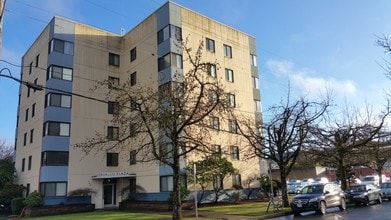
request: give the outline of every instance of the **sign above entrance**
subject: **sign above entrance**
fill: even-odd
[[[126,171],[121,171],[119,172],[102,172],[96,175],[97,176],[92,176],[92,179],[100,179],[117,178],[128,178],[137,176],[135,174],[131,174]]]

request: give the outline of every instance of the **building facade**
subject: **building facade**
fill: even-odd
[[[60,17],[54,17],[27,51],[22,59],[21,79],[43,86],[43,90],[37,90],[24,86],[20,86],[15,152],[15,166],[17,173],[17,182],[27,187],[27,194],[36,190],[44,195],[46,204],[56,204],[63,202],[69,192],[77,189],[90,188],[97,192],[90,197],[97,208],[116,206],[127,197],[123,192],[127,189],[135,190],[139,199],[155,201],[166,200],[172,184],[172,172],[168,169],[164,169],[157,163],[136,163],[134,152],[128,151],[103,151],[92,154],[86,154],[80,149],[72,146],[94,136],[98,132],[114,136],[117,131],[109,123],[115,108],[109,103],[97,101],[106,99],[105,91],[91,91],[98,81],[110,80],[117,84],[127,81],[141,85],[159,86],[158,75],[172,76],[174,72],[183,71],[191,67],[182,62],[182,51],[177,48],[182,36],[188,36],[190,47],[197,48],[201,40],[205,42],[203,54],[205,59],[213,62],[217,60],[221,67],[213,72],[224,79],[225,86],[233,95],[232,100],[238,111],[248,113],[261,122],[261,106],[255,38],[169,1],[127,33],[119,35]],[[216,150],[230,152],[230,160],[240,173],[224,180],[224,188],[228,189],[236,185],[248,187],[246,183],[251,177],[260,175],[262,167],[259,159],[243,159],[241,154],[243,146],[232,147],[229,142],[234,134],[216,133]],[[170,65],[166,67],[159,66],[159,60],[170,57]],[[219,126],[227,127],[232,126],[227,122],[220,122]],[[256,183],[252,183],[250,187],[257,187]]]

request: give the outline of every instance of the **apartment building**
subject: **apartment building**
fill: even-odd
[[[24,86],[20,86],[16,140],[15,166],[17,173],[17,182],[27,187],[26,195],[35,190],[44,194],[45,204],[57,204],[66,201],[67,192],[83,188],[91,188],[97,192],[90,197],[96,208],[115,207],[126,197],[123,193],[124,189],[130,189],[136,192],[139,199],[155,201],[167,200],[168,193],[172,187],[172,170],[162,169],[159,163],[138,163],[133,151],[103,151],[87,155],[80,149],[73,146],[98,133],[107,133],[108,136],[117,134],[116,128],[107,123],[115,110],[115,106],[97,100],[106,100],[105,92],[90,90],[96,85],[96,81],[110,80],[114,83],[119,84],[130,80],[131,83],[158,87],[158,74],[172,77],[174,71],[190,69],[183,60],[182,50],[177,49],[182,36],[188,36],[190,47],[197,48],[200,41],[205,41],[203,52],[204,59],[219,62],[220,68],[213,71],[214,76],[218,75],[224,79],[225,86],[232,94],[231,100],[238,111],[249,113],[261,121],[261,104],[257,64],[256,42],[255,38],[172,2],[167,2],[129,32],[119,35],[60,17],[54,17],[23,56],[21,76],[23,80],[44,86],[44,90],[37,90]],[[229,189],[236,185],[247,187],[246,181],[251,177],[260,175],[262,166],[259,159],[244,159],[241,154],[243,146],[231,146],[230,141],[235,132],[220,134],[216,132],[216,152],[222,151],[230,152],[230,160],[240,173],[224,180],[224,189]],[[159,65],[159,61],[167,56],[171,57],[169,66]],[[233,124],[219,122],[213,126],[227,126],[226,130],[235,129]],[[85,98],[92,97],[96,100]]]

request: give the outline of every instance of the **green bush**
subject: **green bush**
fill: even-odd
[[[35,191],[31,193],[30,193],[28,197],[27,197],[23,203],[28,206],[33,206],[35,207],[42,206],[44,205],[43,198],[42,194],[36,191]]]
[[[11,206],[12,214],[17,215],[21,212],[24,206],[24,202],[25,198],[15,198],[11,200]]]

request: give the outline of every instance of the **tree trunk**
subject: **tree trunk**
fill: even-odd
[[[283,206],[285,207],[289,207],[289,203],[287,191],[287,185],[286,178],[287,176],[285,166],[280,166],[280,171],[281,187],[282,198]]]
[[[182,219],[181,200],[181,186],[180,177],[179,160],[174,157],[173,178],[173,187],[172,206],[172,219],[174,220],[178,220]]]
[[[341,161],[339,161],[337,168],[337,174],[339,174],[338,177],[341,182],[341,189],[344,190],[347,188],[347,184],[346,180],[347,182],[346,168],[343,162]]]

